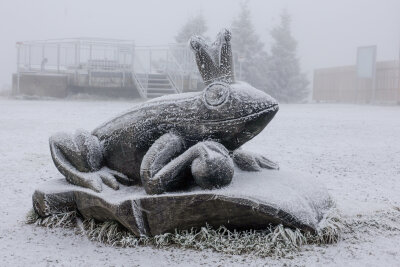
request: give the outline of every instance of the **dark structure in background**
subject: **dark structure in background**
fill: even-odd
[[[376,62],[376,46],[358,47],[358,49],[356,65],[319,69],[315,70],[314,75],[313,100],[321,102],[362,103],[400,103],[400,61],[386,61]]]
[[[17,44],[17,72],[13,76],[13,93],[18,94],[57,97],[65,97],[69,94],[82,93],[119,97],[133,97],[151,98],[169,94],[179,93],[184,91],[196,91],[204,88],[197,71],[193,56],[186,45],[176,45],[143,47],[135,46],[134,41],[91,38],[79,38],[75,39],[65,39],[19,42]]]

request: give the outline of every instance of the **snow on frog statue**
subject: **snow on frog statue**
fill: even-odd
[[[230,31],[224,29],[219,33],[215,42],[208,45],[203,38],[196,36],[192,37],[189,43],[195,54],[198,67],[206,87],[202,92],[186,93],[156,98],[146,102],[103,124],[91,132],[79,131],[72,135],[63,133],[56,134],[50,138],[50,150],[55,165],[70,183],[92,189],[99,193],[102,189],[103,183],[115,190],[119,189],[119,183],[127,185],[142,184],[148,194],[157,194],[184,188],[194,183],[205,189],[217,188],[230,184],[234,171],[234,163],[243,170],[256,171],[262,168],[278,169],[277,165],[263,156],[238,149],[263,130],[278,111],[278,103],[267,94],[243,82],[235,82],[233,68]]]

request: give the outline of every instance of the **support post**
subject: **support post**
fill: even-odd
[[[17,82],[16,89],[16,94],[19,94],[20,92],[20,53],[21,45],[17,43],[17,79],[16,84]]]
[[[397,77],[398,87],[396,91],[396,96],[397,104],[400,105],[400,41],[399,44],[399,50],[397,66],[398,64],[398,75]]]
[[[377,73],[376,68],[377,70],[376,65],[377,54],[377,50],[375,47],[374,54],[374,61],[373,68],[372,81],[372,103],[376,103],[376,99],[377,81],[376,77]]]

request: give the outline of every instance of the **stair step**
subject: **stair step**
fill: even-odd
[[[153,98],[162,96],[166,95],[170,95],[169,94],[161,93],[149,93],[148,91],[147,96],[149,98]],[[172,94],[171,92],[170,94]]]
[[[149,88],[148,87],[147,92],[156,93],[168,94],[172,93],[176,93],[176,91],[175,90],[171,88],[167,89],[153,88]]]
[[[170,81],[169,80],[157,81],[153,80],[149,80],[148,83],[150,84],[165,85],[169,85],[170,83]]]
[[[152,98],[159,97],[165,95],[176,94],[177,92],[173,86],[167,74],[159,74],[155,73],[157,74],[137,74],[138,82],[142,84],[147,87],[147,96],[148,98]]]
[[[169,79],[165,78],[149,78],[149,81],[160,82],[169,82]]]
[[[167,76],[167,74],[148,74],[149,79],[168,79]]]
[[[169,89],[174,88],[170,85],[172,84],[160,84],[148,83],[148,88],[162,88]]]

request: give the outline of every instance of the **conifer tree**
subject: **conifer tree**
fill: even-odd
[[[193,35],[197,35],[204,36],[205,32],[207,31],[207,27],[206,22],[202,13],[199,13],[199,14],[193,17],[189,18],[189,19],[182,27],[179,32],[177,36],[175,36],[175,41],[178,43],[186,43]]]
[[[271,48],[271,54],[268,59],[267,65],[266,86],[268,92],[278,100],[282,102],[301,102],[305,100],[309,93],[308,87],[309,82],[305,74],[301,72],[299,60],[297,56],[297,42],[293,37],[291,33],[291,17],[285,9],[281,15],[279,25],[272,29],[271,34],[274,42]]]
[[[234,57],[235,71],[236,78],[250,83],[255,86],[262,84],[263,76],[264,76],[262,71],[266,56],[266,54],[263,50],[264,45],[255,31],[251,19],[251,14],[247,4],[247,2],[241,4],[241,10],[238,16],[233,21],[231,29],[232,33],[232,45]]]

